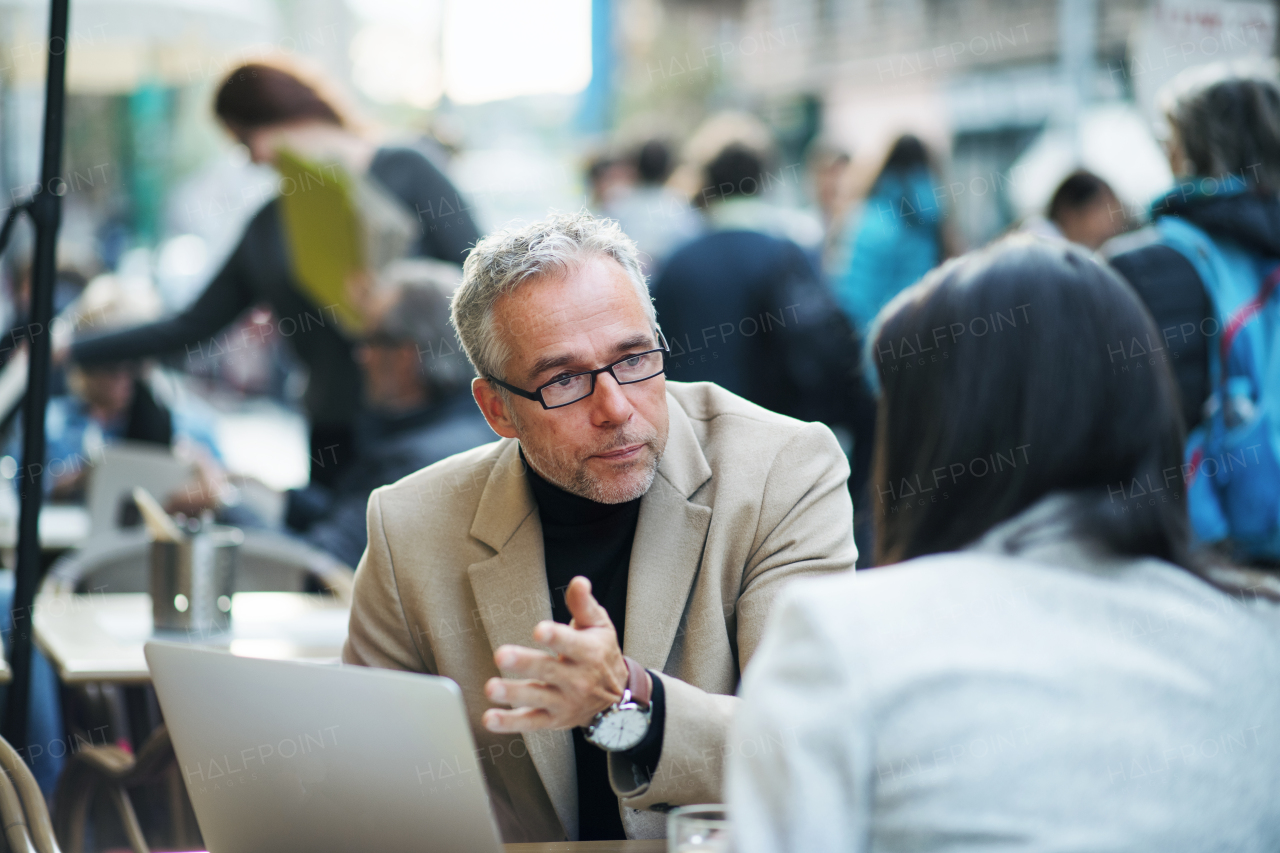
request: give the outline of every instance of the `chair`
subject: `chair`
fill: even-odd
[[[43,797],[34,777],[16,751],[4,740],[0,738],[0,766],[5,772],[0,775],[0,818],[3,822],[5,849],[14,853],[61,853],[50,820]]]
[[[352,597],[354,572],[334,557],[302,541],[275,532],[244,530],[244,540],[239,550],[239,563],[236,574],[236,591],[304,591],[309,578],[344,602],[350,603]],[[95,546],[60,557],[50,569],[42,586],[42,593],[100,592],[105,593],[136,593],[149,591],[149,557],[150,541],[145,531],[132,529]]]
[[[182,796],[180,780],[172,774],[174,754],[166,728],[161,724],[134,755],[116,745],[87,746],[71,754],[55,791],[54,828],[67,853],[81,853],[89,810],[99,789],[105,790],[123,826],[128,843],[135,853],[151,853],[128,793],[128,789],[157,781],[168,782],[170,806],[175,824],[175,834],[181,839],[189,832],[186,819],[188,807]]]
[[[90,806],[99,790],[107,793],[134,853],[149,853],[147,842],[128,793],[128,789],[157,782],[166,782],[170,813],[173,817],[175,840],[182,842],[190,837],[190,806],[175,766],[172,747],[165,727],[160,724],[134,754],[114,745],[89,745],[71,755],[58,783],[54,801],[54,819],[58,836],[69,853],[81,853]],[[236,575],[236,591],[303,591],[309,578],[343,602],[351,603],[354,572],[334,557],[296,539],[270,532],[245,530]],[[151,545],[145,531],[126,531],[97,546],[62,557],[52,566],[41,588],[44,593],[98,592],[111,594],[149,591],[148,553]],[[87,706],[101,705],[104,701],[85,696]]]

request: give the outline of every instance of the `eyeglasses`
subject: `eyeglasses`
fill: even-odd
[[[595,389],[597,375],[606,372],[610,373],[619,385],[634,384],[655,377],[665,372],[665,354],[669,352],[669,347],[661,331],[656,330],[660,348],[629,355],[607,366],[591,371],[560,377],[542,385],[532,392],[516,387],[490,376],[486,376],[487,380],[521,397],[539,402],[547,410],[566,406],[592,395]]]

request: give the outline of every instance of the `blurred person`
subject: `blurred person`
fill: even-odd
[[[852,161],[851,153],[845,148],[825,139],[818,138],[811,143],[806,154],[806,165],[814,199],[822,218],[824,234],[823,247],[824,264],[833,251],[841,233],[850,207],[849,189]]]
[[[865,506],[863,489],[868,477],[875,424],[875,405],[859,367],[861,346],[856,333],[836,306],[809,254],[792,240],[736,225],[713,230],[681,248],[671,257],[654,286],[654,303],[671,347],[667,370],[674,380],[712,382],[763,407],[802,420],[823,422],[832,427],[852,454],[851,489],[857,509]],[[760,183],[765,164],[750,147],[734,142],[708,163],[705,185],[717,190],[707,209],[709,222],[718,224],[717,206],[733,204],[742,187],[748,193]],[[859,525],[860,546],[868,543],[869,528]]]
[[[1089,170],[1079,169],[1068,175],[1053,192],[1044,217],[1034,217],[1025,224],[1022,230],[1050,238],[1063,239],[1097,252],[1105,243],[1128,228],[1128,220],[1123,205],[1107,182]]]
[[[789,240],[802,247],[816,263],[821,259],[824,228],[816,216],[789,203],[788,196],[798,196],[802,193],[800,164],[779,163],[778,147],[771,131],[759,118],[749,113],[726,112],[712,116],[695,131],[685,146],[684,162],[672,177],[672,183],[686,191],[707,222],[707,230],[750,230]]]
[[[415,260],[395,263],[384,274],[385,283],[375,294],[367,333],[357,345],[356,356],[363,372],[366,408],[358,425],[355,460],[327,487],[314,484],[288,493],[284,521],[293,532],[352,567],[356,566],[367,544],[366,514],[370,492],[448,457],[496,438],[469,393],[471,369],[450,328],[448,300],[460,279],[458,268],[438,262]]]
[[[852,218],[845,236],[844,260],[832,269],[832,286],[841,308],[860,333],[864,335],[878,312],[897,294],[939,264],[947,254],[943,223],[947,213],[934,190],[942,184],[927,147],[919,138],[908,133],[896,139],[857,216]]]
[[[606,215],[617,220],[625,233],[635,241],[641,252],[644,273],[652,278],[675,248],[697,236],[702,230],[701,218],[682,193],[666,184],[674,167],[672,151],[664,141],[653,138],[640,146],[633,156],[634,166],[637,182],[634,188],[605,209]]]
[[[222,480],[221,455],[212,426],[212,411],[198,400],[179,391],[170,378],[145,363],[130,361],[89,366],[71,365],[66,373],[69,393],[50,397],[46,414],[46,492],[54,502],[82,502],[89,468],[104,446],[121,441],[136,441],[175,449],[178,455],[194,463],[200,481],[207,486],[198,492],[211,496],[216,492],[206,487]],[[159,298],[147,281],[109,274],[96,277],[65,313],[76,339],[135,325],[158,317],[161,309]],[[21,430],[11,441],[10,454],[21,459]],[[199,507],[186,506],[192,515],[212,505],[201,500]]]
[[[711,384],[668,382],[663,374],[664,346],[634,245],[613,222],[573,213],[489,236],[470,254],[452,307],[454,326],[476,371],[472,393],[501,441],[456,456],[373,493],[368,504],[369,546],[357,572],[345,663],[445,675],[460,683],[477,747],[485,758],[485,784],[504,842],[663,837],[670,806],[720,800],[722,760],[741,667],[751,658],[775,593],[794,576],[852,568],[855,558],[844,458],[830,430],[768,412]]]
[[[134,329],[75,343],[69,356],[85,367],[195,349],[256,304],[268,303],[277,318],[321,318],[288,339],[310,376],[303,402],[310,424],[311,460],[332,460],[329,464],[312,466],[312,477],[318,484],[330,484],[354,456],[355,422],[362,403],[360,370],[353,356],[354,340],[325,313],[294,277],[284,237],[278,199],[271,200],[253,217],[234,251],[203,292],[179,315]],[[418,149],[376,145],[330,92],[328,84],[282,62],[255,62],[233,69],[218,87],[213,108],[224,128],[248,149],[255,163],[274,163],[278,152],[286,149],[311,158],[341,162],[352,175],[363,175],[403,205],[404,213],[418,222],[419,235],[411,253],[459,264],[479,235],[467,207],[454,187]]]
[[[588,163],[585,174],[588,192],[588,207],[599,215],[612,216],[612,207],[629,192],[635,181],[636,176],[632,165],[621,158],[608,154],[602,154],[592,158]]]
[[[1196,535],[1244,559],[1280,563],[1280,364],[1280,176],[1280,91],[1275,62],[1207,65],[1183,72],[1162,91],[1159,101],[1172,131],[1165,147],[1179,185],[1151,206],[1152,226],[1114,241],[1105,248],[1112,264],[1135,288],[1154,318],[1159,333],[1136,351],[1131,342],[1116,352],[1119,360],[1140,364],[1138,356],[1170,364],[1178,381],[1182,416],[1190,433],[1186,464],[1197,472],[1190,486],[1190,512]],[[1239,467],[1230,461],[1246,454],[1250,463]]]
[[[1272,850],[1280,848],[1274,792],[1280,789],[1280,742],[1267,732],[1280,709],[1280,613],[1273,579],[1205,568],[1193,557],[1179,477],[1183,436],[1168,368],[1116,373],[1106,357],[1112,342],[1156,334],[1140,299],[1113,273],[1077,247],[1021,235],[947,264],[893,301],[879,321],[874,340],[882,389],[875,478],[887,500],[877,503],[877,570],[798,582],[784,591],[760,649],[746,673],[732,743],[757,745],[732,754],[727,791],[738,851],[897,850]],[[1011,312],[1014,323],[989,334],[943,337],[945,357],[908,365],[897,353],[902,341],[932,340],[933,331]],[[1135,483],[1164,484],[1156,501]]]

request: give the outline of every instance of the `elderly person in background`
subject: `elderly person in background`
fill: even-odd
[[[469,392],[470,368],[450,328],[448,297],[460,279],[457,266],[425,260],[406,260],[395,263],[383,273],[385,286],[372,294],[368,332],[357,346],[356,356],[362,370],[367,411],[357,425],[356,457],[330,487],[314,485],[287,493],[286,526],[306,540],[354,567],[366,546],[365,515],[370,493],[447,457],[495,439]]]
[[[472,393],[502,441],[459,455],[373,493],[368,508],[369,545],[357,573],[345,662],[448,676],[460,685],[501,834],[506,842],[661,837],[670,806],[719,800],[727,734],[741,668],[751,658],[776,594],[794,576],[851,569],[856,558],[845,460],[830,429],[768,412],[714,385],[666,382],[665,349],[633,242],[612,222],[584,215],[558,216],[482,240],[468,258],[453,309],[454,323],[477,374]]]

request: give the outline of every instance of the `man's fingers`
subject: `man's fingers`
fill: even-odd
[[[545,709],[535,708],[519,708],[514,710],[488,709],[482,717],[482,724],[490,731],[496,733],[513,733],[556,727],[553,718]]]
[[[494,655],[495,664],[502,672],[530,678],[542,678],[541,673],[546,671],[540,668],[546,661],[556,661],[556,656],[540,650],[515,645],[503,645],[498,648]]]
[[[573,626],[580,629],[584,628],[612,626],[606,609],[598,603],[592,594],[590,581],[586,577],[578,576],[572,579],[566,590],[566,604],[573,618]]]
[[[540,681],[528,679],[524,680],[491,678],[485,683],[485,696],[492,702],[508,705],[515,709],[526,708],[536,708],[545,710],[553,714],[559,711],[564,703],[564,696],[558,688]]]
[[[588,662],[601,658],[609,645],[616,645],[616,639],[611,643],[607,643],[601,629],[585,631],[569,626],[552,622],[544,622],[539,624],[535,630],[534,637],[536,641],[552,650],[556,654],[571,661]]]

